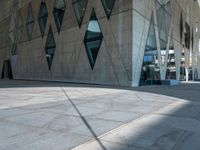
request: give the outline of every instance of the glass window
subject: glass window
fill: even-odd
[[[107,18],[109,19],[112,13],[113,8],[116,0],[101,0],[102,2],[102,4],[104,8]]]
[[[54,37],[51,26],[50,26],[48,34],[46,43],[45,47],[45,51],[48,65],[49,69],[50,70],[52,62],[53,62],[54,55],[55,51],[56,45],[54,38]]]
[[[31,40],[33,30],[34,22],[34,16],[33,15],[31,3],[29,5],[28,14],[27,18],[26,23],[27,32],[29,40]]]
[[[85,12],[87,6],[88,0],[73,0],[73,2],[72,3],[75,14],[79,27],[81,27],[82,22]]]
[[[185,26],[185,47],[188,49],[190,49],[190,27],[188,23],[186,21]]]
[[[166,56],[167,45],[169,33],[171,22],[171,11],[170,6],[171,8],[170,2],[169,0],[165,1],[160,0],[156,1],[156,5],[157,19],[157,20],[159,32],[159,37],[161,53],[161,64],[163,65],[165,64]]]
[[[92,14],[88,25],[88,26],[84,40],[84,42],[86,50],[91,67],[93,69],[95,64],[98,53],[103,39],[103,36],[97,19],[96,14],[93,8]]]
[[[143,61],[142,69],[141,74],[140,84],[142,85],[153,84],[160,84],[160,73],[158,57],[158,52],[156,42],[155,28],[153,19],[153,15],[152,14],[150,25],[148,34],[147,41],[144,54]]]
[[[55,3],[53,13],[57,29],[58,33],[60,32],[63,19],[65,11],[66,5],[64,0],[56,0]]]
[[[170,39],[170,44],[168,56],[167,63],[166,80],[167,79],[174,79],[175,81],[176,77],[176,65],[175,52],[174,47],[173,36],[171,36]]]
[[[42,36],[43,38],[45,30],[48,16],[48,13],[45,1],[43,0],[42,0],[40,6],[40,8],[38,20],[40,29]]]

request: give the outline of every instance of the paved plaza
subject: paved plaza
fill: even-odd
[[[200,150],[200,83],[184,83],[178,86],[150,86],[130,89],[124,88],[95,86],[60,83],[10,80],[0,80],[0,150],[68,150],[72,149],[77,150]]]

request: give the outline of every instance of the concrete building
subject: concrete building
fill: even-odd
[[[0,72],[2,72],[2,78],[26,79],[31,80],[63,81],[68,82],[126,86],[135,86],[153,84],[160,84],[164,81],[185,80],[200,80],[200,50],[199,46],[200,28],[200,10],[198,0],[0,0]]]

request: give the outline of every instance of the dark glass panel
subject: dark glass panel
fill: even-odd
[[[93,69],[95,64],[96,60],[101,44],[102,40],[103,40],[103,36],[97,19],[96,14],[93,8],[92,14],[88,25],[88,27],[85,35],[84,42],[85,46],[89,61],[92,69]]]
[[[161,64],[163,65],[165,64],[166,56],[167,45],[169,33],[171,21],[171,14],[170,10],[171,11],[170,7],[171,7],[170,1],[156,1],[157,20],[159,32],[159,37],[161,53]]]
[[[43,38],[45,30],[48,16],[48,13],[45,1],[42,1],[40,6],[40,10],[38,19],[40,30]]]
[[[166,79],[176,79],[176,64],[175,59],[176,61],[175,57],[175,53],[174,46],[173,37],[172,35],[170,42],[169,52],[168,55],[167,64]]]
[[[65,1],[63,0],[56,0],[55,3],[53,12],[54,18],[56,25],[58,33],[61,31],[61,27],[65,11],[66,5],[65,6]]]
[[[142,85],[153,84],[160,84],[160,73],[158,57],[158,52],[156,42],[155,28],[154,25],[153,16],[152,14],[150,25],[148,34],[147,41],[144,54],[143,61],[142,69],[141,74],[140,84]]]
[[[73,2],[72,3],[75,14],[79,27],[81,27],[81,26],[85,12],[87,6],[88,0],[73,0]]]
[[[188,23],[185,23],[185,47],[188,49],[190,49],[190,27]]]
[[[54,38],[54,37],[51,26],[50,26],[46,42],[45,49],[46,56],[49,69],[50,71],[51,66],[54,56],[56,45]]]

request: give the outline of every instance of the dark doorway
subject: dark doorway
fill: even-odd
[[[3,64],[2,77],[1,75],[2,79],[12,79],[13,77],[12,72],[11,61],[9,60],[5,60]]]

